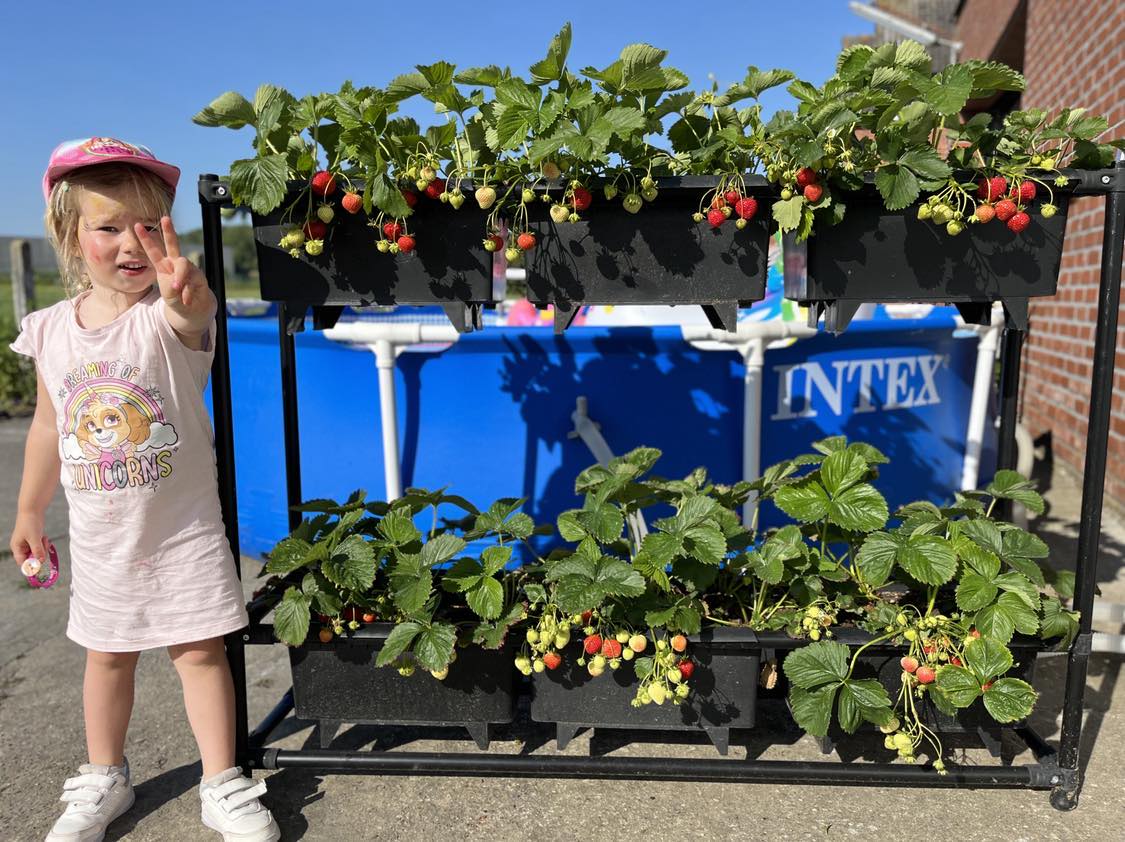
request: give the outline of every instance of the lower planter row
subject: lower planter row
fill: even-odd
[[[439,681],[421,668],[408,677],[389,667],[375,667],[375,660],[392,626],[372,623],[351,636],[321,644],[313,634],[304,645],[290,649],[295,714],[300,718],[318,723],[322,746],[326,747],[343,723],[464,727],[482,750],[489,745],[490,726],[513,722],[523,680],[513,666],[513,651],[461,648],[445,679]],[[755,727],[763,653],[774,651],[783,661],[785,649],[800,643],[772,635],[760,637],[745,629],[721,628],[690,638],[690,653],[696,667],[689,681],[692,691],[687,701],[633,706],[638,680],[632,669],[625,668],[594,677],[578,662],[579,644],[573,641],[560,668],[531,675],[531,720],[554,725],[560,750],[582,728],[615,728],[705,733],[721,754],[726,754],[731,732]],[[1001,727],[978,704],[950,717],[928,707],[925,715],[930,725],[941,734],[969,734],[997,738]],[[865,651],[856,667],[855,677],[877,677],[893,696],[898,693],[901,651],[889,646]],[[1031,682],[1039,643],[1030,639],[1010,644],[1017,663],[1011,675]],[[783,683],[772,694],[784,691]]]

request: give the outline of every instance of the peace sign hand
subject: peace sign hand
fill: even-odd
[[[178,332],[187,336],[200,335],[208,326],[215,310],[215,300],[207,286],[206,278],[201,270],[180,253],[179,241],[170,217],[164,215],[160,222],[163,239],[163,246],[142,224],[135,224],[134,229],[139,241],[156,273],[161,296],[164,300],[168,311],[169,321]]]

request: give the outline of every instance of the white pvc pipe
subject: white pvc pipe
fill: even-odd
[[[395,346],[388,339],[380,339],[375,342],[375,350],[379,387],[381,422],[386,498],[388,502],[398,499],[402,495],[400,462],[398,448],[397,419],[397,411],[394,376],[397,354]]]
[[[588,399],[584,396],[577,396],[576,407],[571,417],[576,429],[570,435],[579,437],[586,445],[598,463],[605,466],[615,457],[598,426],[588,415]],[[637,547],[648,533],[647,526],[641,513],[637,511],[628,515],[628,527],[632,535],[634,543]]]
[[[330,340],[363,345],[375,354],[378,374],[380,417],[382,436],[386,501],[398,499],[402,495],[400,458],[398,448],[397,417],[397,402],[394,379],[397,356],[405,346],[424,343],[452,343],[457,341],[460,335],[452,325],[423,324],[407,322],[397,323],[357,321],[339,323],[323,333]]]
[[[980,460],[994,374],[995,361],[998,348],[1001,329],[999,325],[993,325],[984,329],[979,343],[966,436],[966,444],[961,481],[961,488],[967,490],[976,489],[979,478]]]
[[[702,350],[718,350],[726,348],[740,352],[744,362],[744,401],[742,451],[742,477],[748,481],[756,480],[762,470],[760,457],[762,422],[761,415],[764,357],[767,345],[771,341],[792,337],[812,337],[819,331],[802,323],[779,321],[749,322],[738,323],[736,331],[725,331],[701,325],[683,325],[681,329],[685,341]],[[743,507],[743,523],[751,524],[757,504],[757,495],[752,491]]]
[[[761,411],[762,405],[763,371],[766,339],[758,338],[747,343],[744,355],[744,415],[743,438],[743,477],[749,481],[756,479],[761,473],[760,447],[762,424]],[[745,524],[751,524],[757,504],[757,492],[751,491],[743,507],[743,520]]]

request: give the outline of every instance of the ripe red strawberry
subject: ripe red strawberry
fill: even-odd
[[[327,231],[327,226],[317,218],[317,220],[308,220],[302,228],[307,239],[323,239]]]
[[[432,199],[439,199],[441,195],[446,189],[446,181],[441,178],[436,178],[428,184],[425,189],[425,192],[428,197]]]
[[[1004,222],[1008,221],[1017,213],[1018,209],[1017,205],[1009,199],[1003,199],[995,204],[995,214],[997,218]]]
[[[683,679],[686,680],[690,678],[694,671],[694,662],[687,660],[682,660],[677,665]]]
[[[572,204],[576,211],[585,211],[590,206],[593,197],[589,190],[581,186],[576,186],[573,191]]]
[[[711,204],[711,209],[720,209],[726,206],[726,201],[724,197],[720,195],[716,194],[713,198]]]
[[[712,208],[707,214],[707,219],[712,228],[718,228],[727,218],[719,208]]]
[[[376,615],[371,612],[364,612],[361,618],[363,622],[368,623],[373,623],[376,619]]]
[[[1004,196],[1007,191],[1007,180],[1001,176],[996,176],[989,179],[982,178],[978,183],[978,197],[982,198],[988,201],[994,201]]]
[[[804,187],[803,194],[806,200],[811,204],[815,204],[820,201],[823,195],[823,188],[821,185],[814,183],[810,183]]]
[[[599,652],[608,659],[612,659],[620,657],[622,652],[622,644],[614,638],[605,638]]]
[[[498,234],[491,234],[487,239],[491,240],[495,246],[495,250],[498,251],[503,250],[505,243],[504,238]]]
[[[1007,226],[1013,233],[1019,233],[1026,229],[1030,223],[1030,216],[1023,211],[1019,211],[1012,216],[1007,221]]]
[[[740,193],[736,190],[730,189],[723,194],[725,202],[729,205],[735,205],[742,198]]]
[[[959,667],[963,665],[963,663],[959,657],[954,655],[950,657],[949,663],[954,666],[958,666]]]
[[[397,240],[398,238],[403,232],[402,226],[398,222],[392,221],[384,224],[383,229],[384,234],[388,240]]]
[[[347,191],[341,202],[343,208],[348,212],[352,214],[358,213],[363,207],[363,201],[361,196],[357,193],[352,191]]]
[[[536,244],[536,238],[534,234],[530,232],[523,232],[517,236],[517,245],[521,250],[526,251],[533,249]]]
[[[415,248],[415,239],[409,235],[403,235],[397,238],[397,243],[400,253],[411,253]]]
[[[402,193],[404,199],[407,205],[412,208],[417,204],[418,199],[418,195],[416,192],[409,190],[403,190]]]
[[[592,617],[592,610],[587,610],[581,613],[581,621],[583,625],[588,625]]]
[[[749,220],[753,218],[758,208],[758,203],[753,197],[745,197],[735,202],[735,213],[742,219]]]
[[[337,188],[335,177],[327,171],[319,171],[314,174],[311,182],[313,191],[317,196],[326,197],[334,193]]]
[[[798,171],[796,175],[796,180],[797,186],[803,190],[807,186],[817,183],[818,179],[816,171],[809,167],[805,167]]]
[[[992,221],[996,216],[995,208],[989,204],[982,204],[976,207],[975,214],[976,218],[982,223],[986,223]]]
[[[542,657],[543,662],[547,669],[552,670],[556,669],[560,666],[562,659],[558,652],[552,650],[545,653]]]
[[[586,637],[583,644],[584,650],[587,654],[594,655],[600,652],[603,642],[601,636],[597,634],[593,634]]]
[[[915,673],[919,666],[917,660],[909,655],[900,659],[900,665],[904,671],[910,673]]]
[[[1028,180],[1012,184],[1011,193],[1011,198],[1018,202],[1028,202],[1033,200],[1036,195],[1036,182]]]
[[[916,678],[922,684],[930,684],[935,680],[936,674],[934,669],[929,666],[919,666],[915,674]]]

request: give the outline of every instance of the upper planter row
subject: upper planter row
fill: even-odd
[[[545,203],[529,202],[526,227],[535,242],[515,256],[526,268],[527,297],[538,306],[554,305],[557,331],[568,326],[581,306],[646,304],[701,305],[714,327],[734,330],[737,310],[764,298],[771,222],[766,214],[755,213],[739,228],[737,214],[717,225],[692,220],[693,214],[721,199],[717,177],[658,178],[659,199],[638,215],[603,200],[598,189],[579,221],[554,222]],[[1038,218],[1017,236],[1001,224],[973,225],[955,239],[918,216],[918,207],[888,212],[871,186],[851,200],[843,221],[802,242],[791,232],[784,239],[785,295],[810,308],[810,323],[823,313],[828,330],[843,331],[858,307],[864,302],[927,302],[956,304],[967,322],[982,324],[989,320],[992,302],[1002,301],[1011,326],[1025,328],[1029,298],[1055,294],[1070,196],[1070,187],[1054,189],[1054,215]],[[420,198],[410,219],[410,232],[394,238],[414,246],[394,253],[384,249],[399,222],[377,224],[362,210],[336,213],[323,234],[323,248],[316,255],[279,245],[293,225],[284,221],[284,208],[307,199],[308,189],[293,183],[286,202],[272,213],[253,216],[263,298],[301,308],[311,305],[441,304],[459,329],[471,330],[480,308],[494,304],[494,277],[504,278],[505,248],[487,249],[486,212],[472,198],[457,212],[436,200]],[[778,199],[777,192],[760,177],[747,177],[730,206],[747,199],[759,207]],[[321,206],[332,207],[330,196],[321,198]],[[536,192],[536,199],[553,191],[546,188]]]
[[[987,114],[981,107],[1025,86],[1022,74],[1003,64],[973,60],[936,69],[921,44],[852,45],[839,54],[834,74],[818,88],[785,70],[748,67],[743,78],[721,91],[713,84],[695,93],[686,74],[664,63],[668,52],[643,44],[628,45],[605,67],[567,68],[571,31],[567,24],[525,77],[496,65],[463,69],[441,60],[396,77],[384,87],[343,85],[338,92],[298,97],[272,85],[261,85],[251,101],[234,91],[224,93],[193,117],[200,125],[255,129],[254,156],[232,162],[229,178],[231,200],[254,211],[266,297],[301,303],[438,302],[467,330],[494,296],[492,254],[527,269],[528,296],[536,305],[555,304],[558,328],[565,327],[582,304],[700,304],[716,326],[733,327],[737,306],[763,297],[768,236],[775,228],[787,238],[787,293],[839,331],[863,301],[949,301],[975,322],[987,318],[991,302],[1004,301],[1011,325],[1023,327],[1029,296],[1051,294],[1055,287],[1069,192],[1090,171],[1110,167],[1122,141],[1102,142],[1109,123],[1078,108]],[[762,93],[784,84],[793,104],[763,119]],[[399,113],[402,103],[417,97],[437,116],[428,128]]]

